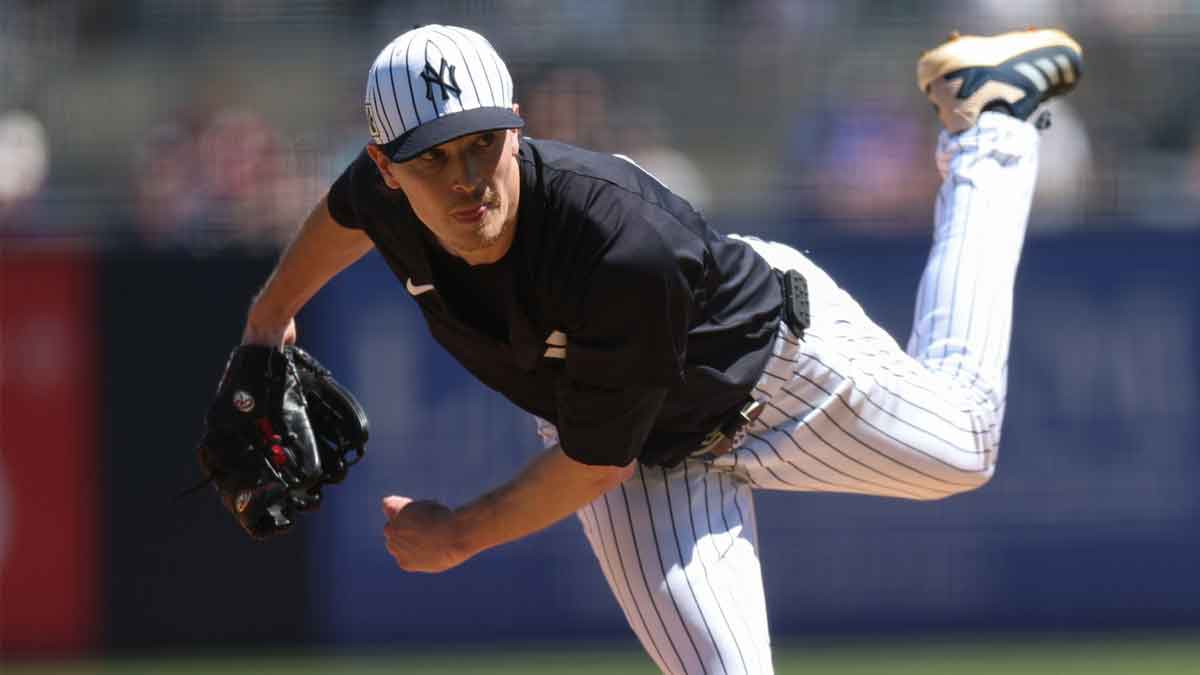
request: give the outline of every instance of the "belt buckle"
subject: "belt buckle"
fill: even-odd
[[[739,409],[737,414],[709,433],[703,440],[699,449],[693,453],[693,457],[715,458],[731,452],[734,448],[740,446],[744,439],[746,428],[758,418],[766,407],[763,402],[751,399]]]

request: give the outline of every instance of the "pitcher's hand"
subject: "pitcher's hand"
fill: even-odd
[[[430,500],[415,501],[407,497],[390,496],[383,499],[382,508],[388,520],[384,528],[387,549],[401,569],[412,572],[437,573],[456,567],[470,557],[461,550],[453,511],[440,503]]]

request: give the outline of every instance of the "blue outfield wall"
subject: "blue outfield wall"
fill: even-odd
[[[770,619],[775,635],[870,631],[1082,629],[1110,627],[1200,626],[1200,489],[1200,420],[1200,236],[1131,233],[1035,239],[1028,242],[1018,282],[1007,413],[998,476],[980,491],[934,503],[827,494],[759,493],[757,499]],[[391,492],[459,504],[510,477],[539,447],[530,418],[470,378],[426,335],[419,313],[378,256],[373,254],[333,282],[301,317],[301,338],[360,395],[372,419],[372,440],[364,464],[330,494],[309,535],[313,634],[333,642],[453,642],[521,638],[629,636],[625,623],[573,518],[529,539],[493,550],[444,575],[409,575],[395,568],[383,546],[380,498]],[[808,245],[811,256],[858,298],[870,314],[904,343],[928,240],[824,240]]]

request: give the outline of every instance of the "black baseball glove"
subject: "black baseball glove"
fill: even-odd
[[[296,513],[319,507],[322,486],[342,482],[349,467],[362,458],[368,437],[368,424],[365,412],[351,394],[334,380],[330,372],[305,351],[293,345],[280,348],[244,344],[233,350],[206,418],[204,432],[197,449],[200,463],[224,504],[245,531],[258,540],[288,530]]]

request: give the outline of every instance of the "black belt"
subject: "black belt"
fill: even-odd
[[[692,453],[692,457],[706,457],[711,458],[725,454],[740,446],[744,439],[746,430],[761,414],[765,408],[765,404],[748,396],[746,402],[730,415],[701,441],[700,447]],[[803,339],[805,331],[811,322],[807,284],[803,276],[795,270],[777,270],[773,272],[779,281],[782,293],[781,318],[797,338]]]

